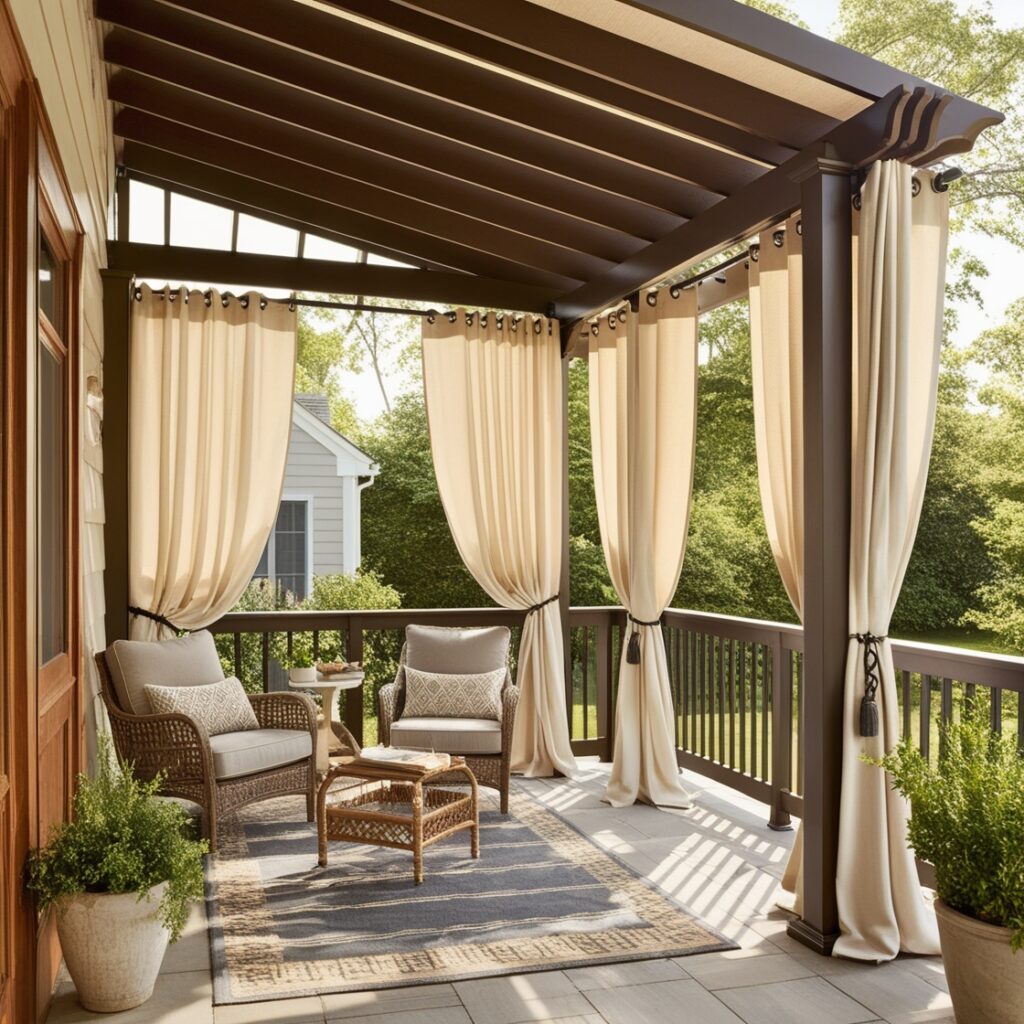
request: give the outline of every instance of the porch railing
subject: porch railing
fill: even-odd
[[[784,829],[802,810],[803,747],[800,740],[803,707],[802,630],[796,625],[671,609],[662,618],[674,709],[678,764],[768,804],[771,826]],[[311,635],[314,653],[336,654],[365,663],[368,678],[363,690],[346,691],[342,711],[347,727],[363,741],[376,741],[376,689],[394,677],[405,627],[412,623],[443,625],[509,625],[515,653],[524,613],[497,608],[419,610],[262,612],[229,613],[211,627],[226,665],[252,690],[283,684],[283,673],[275,665],[274,653],[289,651],[300,634]],[[985,703],[993,728],[1015,735],[1024,753],[1024,658],[904,641],[893,641],[902,729],[930,759],[938,756],[939,722],[957,718],[968,700]],[[614,607],[578,607],[570,610],[570,671],[566,679],[566,703],[574,752],[610,760],[614,742],[614,713],[620,652],[627,623],[623,609]]]

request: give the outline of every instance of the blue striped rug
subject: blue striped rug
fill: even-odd
[[[481,858],[470,859],[468,831],[455,835],[425,851],[425,884],[414,886],[410,852],[332,842],[328,868],[318,868],[315,824],[306,823],[302,798],[286,798],[245,809],[236,821],[223,824],[219,855],[207,858],[207,905],[214,977],[214,1002],[220,1005],[334,992],[365,990],[693,954],[736,947],[528,793],[513,791],[510,816],[502,816],[481,790]]]

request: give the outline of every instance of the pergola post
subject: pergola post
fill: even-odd
[[[108,643],[128,637],[129,573],[129,494],[128,490],[129,434],[129,344],[132,273],[124,270],[102,270],[103,284],[104,351],[103,370],[104,405],[103,444],[104,473],[103,478],[105,522],[104,529],[105,566],[104,578],[106,639]]]
[[[572,732],[572,664],[570,613],[570,565],[569,520],[569,405],[568,397],[570,354],[562,357],[561,397],[562,415],[561,458],[562,462],[561,531],[561,573],[559,585],[559,606],[563,636],[567,716],[571,738]]]
[[[843,692],[848,633],[848,597],[851,484],[852,343],[851,166],[835,159],[827,146],[821,155],[810,160],[794,175],[801,185],[801,219],[803,262],[803,381],[805,557],[804,608],[804,727],[801,740],[805,743],[803,917],[790,922],[788,933],[818,952],[828,956],[839,933],[836,884],[843,732]]]

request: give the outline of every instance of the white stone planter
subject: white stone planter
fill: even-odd
[[[58,910],[57,925],[65,962],[76,988],[79,1000],[85,1009],[97,1012],[115,1012],[138,1006],[150,997],[169,941],[169,933],[159,918],[159,905],[168,883],[162,883],[149,890],[149,898],[138,899],[138,893],[87,893],[71,898]]]
[[[317,682],[317,671],[315,666],[308,667],[291,667],[288,672],[290,682],[297,684],[309,684]]]
[[[939,928],[944,967],[958,1024],[1024,1024],[1024,950],[1015,954],[1010,947],[1010,929],[994,926],[957,912],[938,899],[935,904]]]

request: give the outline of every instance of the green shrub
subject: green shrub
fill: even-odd
[[[188,839],[189,817],[178,803],[156,798],[161,779],[143,782],[135,778],[129,765],[118,765],[112,755],[109,738],[101,737],[96,778],[79,775],[72,820],[55,826],[46,846],[35,853],[30,862],[29,885],[42,909],[83,893],[137,893],[141,901],[150,888],[162,882],[169,883],[158,910],[173,942],[177,940],[187,919],[189,904],[203,896],[202,856],[208,849],[207,842]]]
[[[934,768],[907,739],[878,763],[892,775],[896,789],[912,803],[907,841],[918,857],[934,864],[939,895],[951,908],[976,919],[1013,930],[1013,948],[1024,948],[1024,760],[1018,751],[1015,738],[992,733],[984,706],[973,705],[966,710],[962,720],[942,727],[939,759]]]

